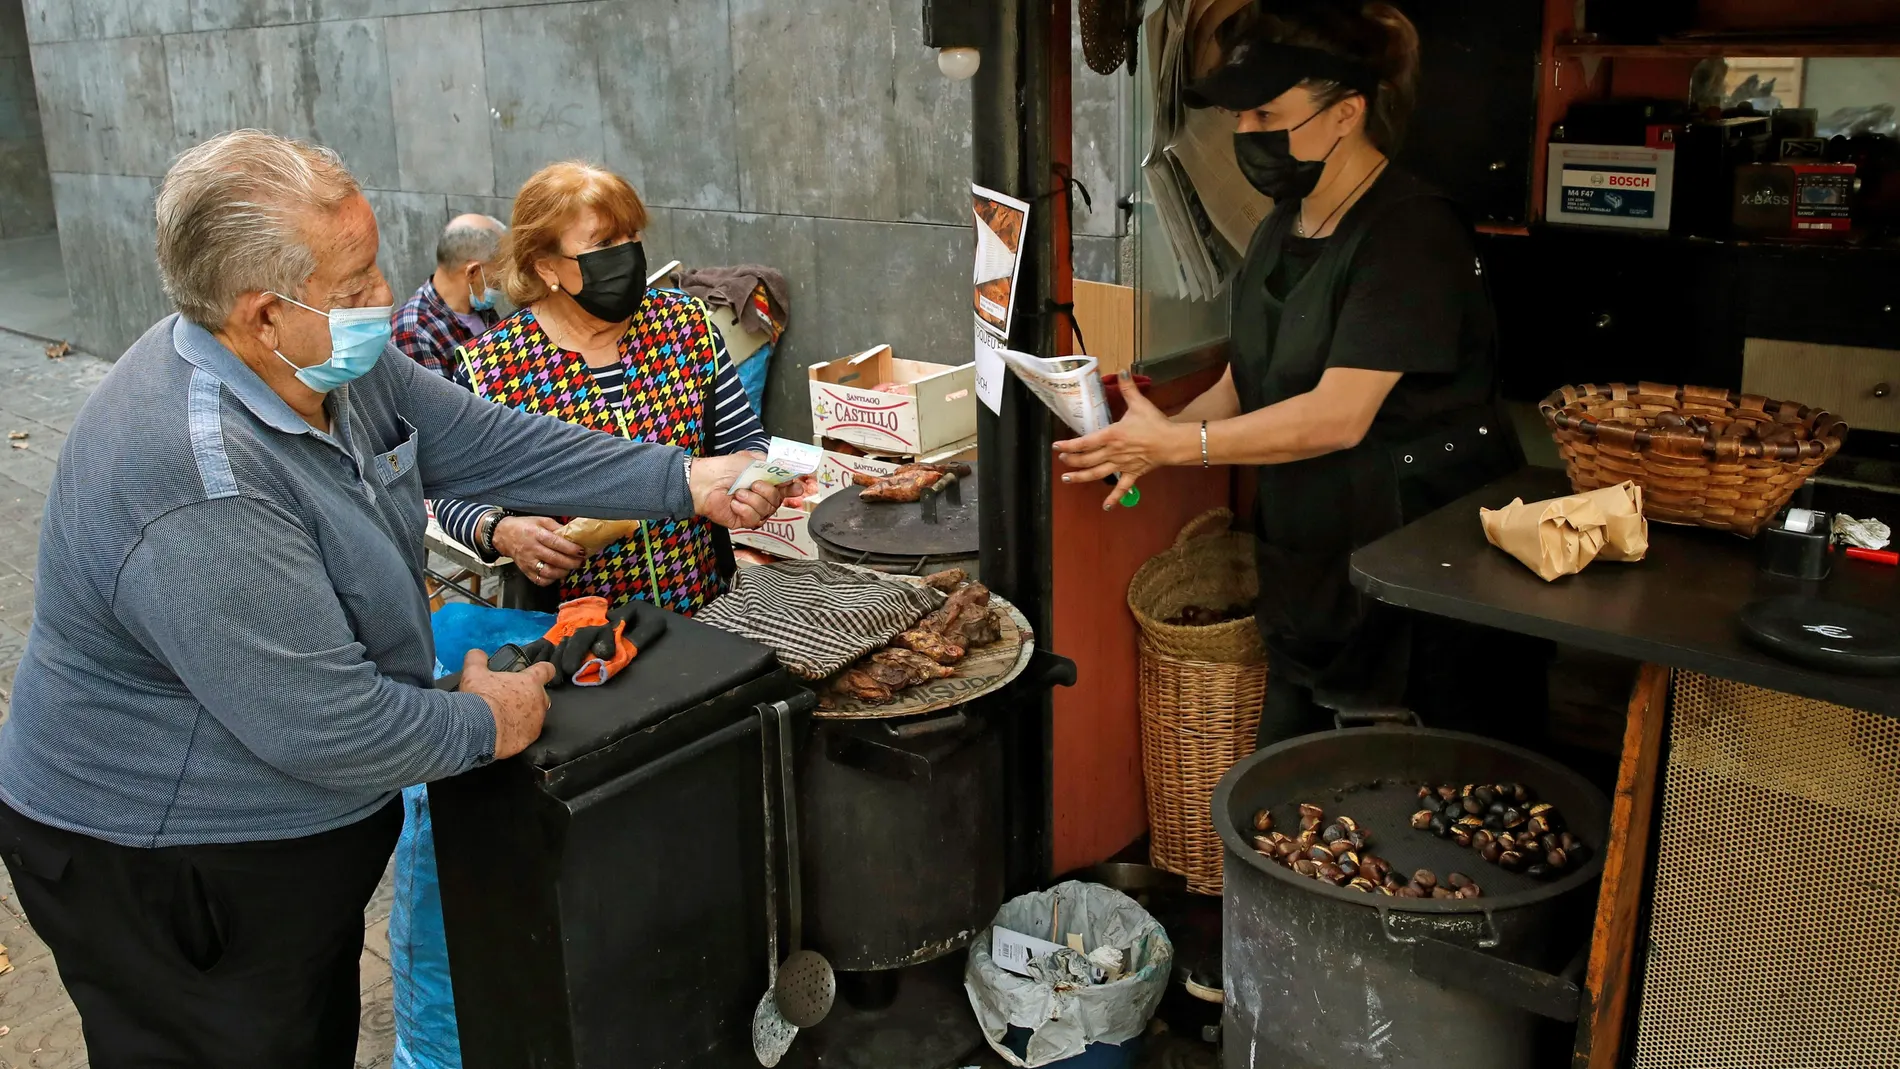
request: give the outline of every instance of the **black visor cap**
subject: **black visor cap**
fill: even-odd
[[[1252,41],[1237,45],[1221,66],[1184,89],[1182,100],[1190,108],[1217,107],[1238,113],[1261,107],[1297,85],[1310,80],[1336,81],[1370,98],[1377,89],[1377,75],[1365,66],[1340,56],[1307,47]]]

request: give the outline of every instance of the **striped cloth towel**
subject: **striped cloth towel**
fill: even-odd
[[[808,680],[825,679],[886,644],[943,604],[946,595],[929,587],[885,578],[860,570],[822,561],[791,561],[740,569],[727,592],[696,614],[695,619],[772,647],[781,663],[793,674]]]

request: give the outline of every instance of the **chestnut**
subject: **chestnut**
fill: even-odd
[[[1534,836],[1543,836],[1555,830],[1546,816],[1538,815],[1529,818],[1525,826],[1527,831]]]
[[[1302,803],[1297,808],[1302,819],[1322,820],[1325,812],[1318,806],[1308,803]]]
[[[1412,883],[1425,890],[1429,890],[1437,885],[1436,875],[1429,869],[1419,869],[1413,874]]]
[[[1534,816],[1547,814],[1553,812],[1555,807],[1549,803],[1543,803],[1541,802],[1530,805],[1527,810],[1528,814]]]
[[[1307,877],[1313,877],[1318,873],[1319,869],[1318,863],[1306,858],[1302,858],[1293,862],[1291,867],[1297,874]]]
[[[1358,831],[1349,833],[1347,840],[1352,844],[1354,850],[1363,850],[1370,841],[1370,837]]]
[[[1547,851],[1544,862],[1554,870],[1562,870],[1568,867],[1570,862],[1569,854],[1560,847]]]
[[[1429,896],[1434,899],[1447,900],[1455,898],[1455,893],[1448,889],[1442,886],[1433,888]]]
[[[1307,849],[1306,857],[1316,863],[1330,863],[1333,859],[1333,853],[1325,846],[1317,844]]]
[[[1412,899],[1418,899],[1427,897],[1427,893],[1420,891],[1417,887],[1408,885],[1398,889],[1393,893],[1397,897]]]
[[[1349,850],[1344,853],[1335,855],[1335,861],[1342,864],[1350,862],[1356,866],[1363,866],[1363,860],[1361,855],[1355,851]]]
[[[1300,821],[1300,827],[1303,832],[1312,832],[1317,835],[1322,824],[1322,818],[1314,816],[1303,816]]]
[[[1396,895],[1396,891],[1394,886],[1381,884],[1377,889],[1380,894],[1388,897]]]
[[[1266,832],[1273,829],[1273,817],[1270,809],[1262,808],[1253,815],[1253,826],[1257,832]]]
[[[1382,883],[1390,872],[1389,866],[1381,859],[1375,856],[1367,855],[1359,862],[1361,873],[1373,881]]]
[[[1432,809],[1421,809],[1413,814],[1410,822],[1413,829],[1422,831],[1430,829],[1433,819],[1439,815]]]
[[[1348,816],[1341,816],[1337,818],[1336,823],[1349,834],[1360,834],[1364,831],[1357,822],[1352,818]]]
[[[1523,783],[1514,783],[1509,785],[1509,792],[1512,798],[1520,804],[1528,803],[1531,799],[1531,793]]]
[[[1467,885],[1456,892],[1456,896],[1460,899],[1474,899],[1480,897],[1482,893],[1479,885],[1473,883]]]
[[[1503,847],[1497,842],[1492,842],[1484,847],[1481,852],[1483,859],[1490,863],[1500,863],[1501,857],[1504,852]]]
[[[1350,842],[1342,840],[1330,844],[1326,848],[1335,860],[1345,855],[1353,852]]]
[[[1446,878],[1446,882],[1452,889],[1457,890],[1469,885],[1473,882],[1467,875],[1459,872],[1450,872]]]
[[[1472,834],[1468,829],[1461,827],[1455,827],[1450,830],[1448,838],[1461,848],[1469,848],[1472,842]]]
[[[1487,807],[1498,800],[1497,788],[1492,785],[1481,785],[1474,790],[1473,795],[1481,804]]]
[[[1303,851],[1318,843],[1318,834],[1316,830],[1306,829],[1295,836],[1294,841]]]
[[[1363,873],[1360,866],[1342,857],[1335,862],[1340,871],[1349,879],[1359,878]]]
[[[1442,838],[1448,834],[1451,824],[1447,817],[1442,814],[1433,818],[1430,824],[1430,829],[1432,833]]]
[[[1377,888],[1372,882],[1362,878],[1353,878],[1348,881],[1347,887],[1352,890],[1362,893],[1370,894],[1375,892]]]
[[[1485,812],[1488,804],[1481,800],[1474,794],[1463,797],[1461,805],[1463,813],[1472,816],[1476,816]]]
[[[1437,787],[1436,793],[1439,799],[1443,803],[1449,803],[1456,802],[1460,796],[1456,788],[1448,785]]]
[[[1331,844],[1347,838],[1348,832],[1336,822],[1325,827],[1320,834],[1321,841]]]
[[[1529,818],[1520,808],[1514,806],[1506,809],[1502,816],[1502,821],[1507,829],[1516,829],[1522,827]]]
[[[1277,845],[1263,835],[1256,835],[1251,838],[1252,847],[1258,852],[1270,856],[1275,856],[1277,852]]]
[[[1498,864],[1508,871],[1520,871],[1526,863],[1523,855],[1516,851],[1507,850],[1502,852],[1498,860]]]
[[[1336,864],[1321,864],[1318,869],[1318,878],[1337,885],[1342,885],[1347,882],[1348,878]]]
[[[1497,841],[1497,835],[1487,828],[1473,833],[1472,840],[1472,845],[1475,849],[1482,850]]]
[[[1567,850],[1573,850],[1581,841],[1574,834],[1568,831],[1558,833],[1560,845]]]
[[[1490,815],[1502,816],[1508,807],[1507,803],[1503,801],[1494,801],[1486,807],[1485,812]]]

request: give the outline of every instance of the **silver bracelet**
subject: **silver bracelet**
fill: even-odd
[[[1210,465],[1208,438],[1208,421],[1203,419],[1200,423],[1200,438],[1202,467],[1207,469]]]

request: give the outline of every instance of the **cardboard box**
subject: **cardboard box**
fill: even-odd
[[[842,360],[817,363],[808,368],[814,434],[849,442],[875,454],[910,457],[929,455],[976,434],[975,363],[956,366],[897,359],[887,344]],[[909,393],[881,392],[876,387],[894,383],[910,386]]]
[[[813,441],[825,450],[824,459],[817,474],[822,496],[842,487],[853,485],[853,475],[860,473],[872,477],[889,474],[911,458],[861,455],[840,451],[835,448],[840,442],[819,436]],[[941,452],[918,458],[928,463],[974,462],[977,454],[975,438],[954,444]]]
[[[1632,146],[1605,146],[1553,143],[1549,147],[1545,216],[1547,222],[1632,229],[1669,230],[1676,151]]]
[[[810,511],[782,506],[762,527],[752,530],[733,530],[730,536],[733,544],[750,548],[782,559],[813,560],[820,558],[818,549],[809,529]],[[808,508],[816,503],[816,499],[807,499]]]

